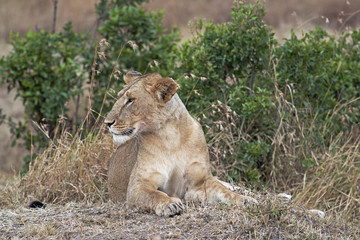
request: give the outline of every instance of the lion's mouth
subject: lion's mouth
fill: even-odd
[[[113,133],[115,135],[125,136],[129,136],[134,133],[135,128],[130,128],[132,129],[129,129],[120,133],[121,134]]]

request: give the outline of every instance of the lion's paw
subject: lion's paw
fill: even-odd
[[[155,210],[155,213],[159,216],[164,216],[168,217],[176,215],[181,213],[184,211],[185,207],[182,203],[180,199],[172,197],[173,198],[169,198],[169,201],[161,203],[158,204]]]

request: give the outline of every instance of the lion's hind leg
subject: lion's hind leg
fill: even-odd
[[[191,171],[188,172],[186,176],[189,182],[189,186],[184,198],[186,201],[215,202],[233,203],[239,206],[244,206],[248,204],[256,204],[258,203],[256,199],[246,196],[240,195],[230,190],[222,184],[215,178],[205,171],[204,172],[203,164],[199,163],[197,164],[192,164]]]
[[[208,177],[210,178],[206,179],[202,185],[197,187],[193,187],[189,188],[184,197],[186,201],[214,202],[219,202],[230,203],[235,204],[239,206],[244,206],[248,204],[258,204],[257,200],[251,197],[240,195],[230,190],[224,186],[213,177]]]

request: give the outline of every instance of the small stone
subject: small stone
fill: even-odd
[[[280,201],[287,202],[291,201],[292,197],[291,195],[285,193],[281,193],[277,195],[277,197]]]
[[[320,210],[315,209],[311,209],[310,211],[309,209],[309,213],[314,216],[317,216],[321,218],[325,218],[325,212],[324,212]]]

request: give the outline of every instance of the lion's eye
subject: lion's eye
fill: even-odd
[[[136,99],[132,98],[129,98],[127,102],[126,101],[126,105],[130,104],[131,103]]]

